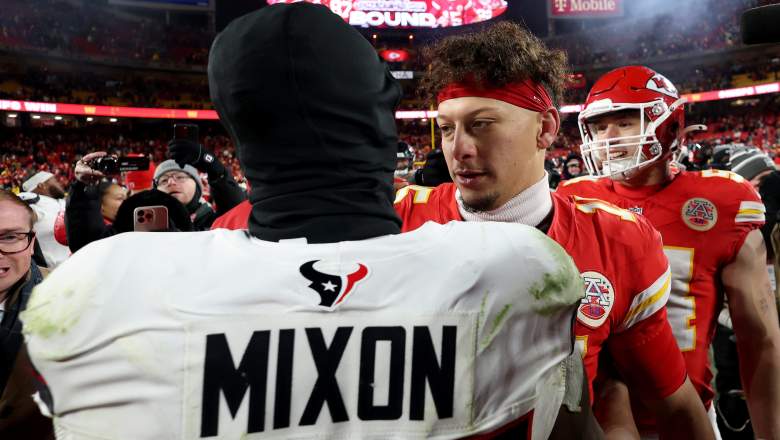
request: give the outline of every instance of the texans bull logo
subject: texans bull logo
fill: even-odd
[[[313,260],[305,263],[300,267],[300,273],[311,282],[308,287],[309,287],[318,293],[321,299],[319,305],[328,308],[333,308],[340,304],[351,292],[355,290],[356,285],[368,276],[368,269],[365,265],[358,263],[358,269],[353,273],[346,275],[335,275],[321,272],[314,268],[314,265],[321,260]]]

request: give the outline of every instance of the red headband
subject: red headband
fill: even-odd
[[[471,81],[467,82],[458,82],[450,83],[440,91],[437,97],[438,104],[450,99],[465,97],[481,97],[494,99],[506,102],[513,105],[536,112],[543,112],[553,107],[552,101],[548,93],[542,85],[534,82],[530,78],[520,82],[511,83],[499,88],[489,88]]]

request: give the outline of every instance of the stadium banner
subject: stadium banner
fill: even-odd
[[[215,110],[185,109],[129,107],[37,102],[0,99],[0,112],[16,112],[76,115],[99,117],[119,117],[161,119],[177,119],[218,120],[218,116]],[[699,92],[681,95],[692,103],[739,98],[757,95],[780,93],[780,81],[759,85],[730,89]],[[437,111],[413,110],[396,111],[396,119],[412,119],[435,118]],[[570,104],[559,107],[560,113],[579,113],[583,108],[583,104]]]
[[[739,98],[749,96],[776,93],[780,92],[780,82],[766,84],[723,90],[710,91],[687,94],[683,95],[688,101],[692,103],[716,100]]]
[[[623,15],[623,0],[548,0],[548,17],[554,19],[570,19],[593,18],[618,17]]]
[[[357,27],[394,28],[432,28],[461,26],[485,21],[497,17],[505,12],[508,5],[507,0],[266,0],[269,5],[279,3],[292,3],[303,1],[325,5],[350,24]]]

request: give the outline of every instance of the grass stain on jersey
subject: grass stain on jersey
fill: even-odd
[[[506,321],[506,319],[509,315],[512,304],[506,304],[498,313],[493,320],[492,326],[490,330],[483,338],[480,344],[480,353],[489,347],[492,342],[501,330]]]
[[[560,311],[564,307],[577,303],[585,296],[584,288],[579,271],[569,255],[552,239],[546,237],[542,241],[557,263],[558,271],[545,273],[540,281],[533,284],[529,290],[530,295],[537,301],[534,308],[536,312],[544,316],[548,316]]]
[[[65,333],[77,323],[83,311],[87,309],[89,305],[91,294],[96,286],[94,279],[85,277],[77,281],[59,279],[57,271],[53,273],[34,289],[25,311],[20,316],[23,322],[23,333],[36,336],[45,339],[49,338],[58,333]]]
[[[485,319],[487,305],[487,301],[489,293],[487,290],[483,296],[480,306],[480,309],[477,318],[477,323],[476,327],[477,333],[481,332],[482,328],[486,322]]]
[[[56,300],[49,302],[43,307],[38,307],[39,304],[33,303],[34,295],[31,299],[28,309],[22,314],[22,318],[24,325],[24,332],[34,334],[43,338],[48,338],[57,333],[64,333],[76,323],[80,315],[74,309],[75,302],[69,301],[73,295],[73,291],[57,292],[64,300]]]

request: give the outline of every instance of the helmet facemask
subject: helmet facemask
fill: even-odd
[[[671,133],[668,120],[676,110],[682,111],[681,106],[685,101],[680,98],[670,106],[662,99],[641,103],[614,103],[608,99],[592,103],[579,114],[578,124],[583,142],[580,147],[584,162],[589,174],[596,176],[605,176],[615,180],[627,180],[652,164],[672,156],[679,146],[679,139]],[[594,125],[599,119],[618,112],[627,113],[628,117],[636,117],[639,122],[639,134],[599,139]],[[668,148],[663,147],[664,142],[669,144]]]

